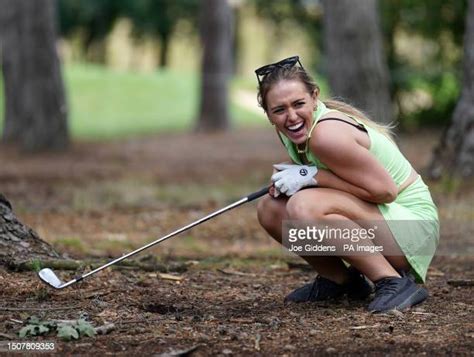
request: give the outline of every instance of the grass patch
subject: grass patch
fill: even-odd
[[[53,245],[56,250],[60,252],[72,252],[75,254],[82,254],[86,253],[86,248],[83,242],[80,238],[72,237],[66,237],[64,238],[60,238],[55,241],[54,241]]]
[[[195,125],[199,102],[199,74],[165,70],[147,74],[131,72],[119,72],[101,66],[86,64],[65,65],[63,72],[69,107],[69,123],[72,135],[75,139],[86,139],[90,140],[111,139],[162,132],[190,130]],[[259,114],[254,113],[235,103],[231,103],[230,110],[234,126],[253,125],[265,125],[266,123]],[[236,79],[231,82],[231,91],[240,88],[247,90],[250,86],[249,80]],[[0,131],[3,126],[4,106],[3,83],[0,77]]]
[[[129,72],[118,72],[102,67],[87,65],[68,66],[65,71],[65,78],[67,85],[70,107],[70,119],[73,136],[81,138],[112,138],[133,135],[139,135],[157,131],[181,130],[190,126],[197,106],[197,97],[194,93],[198,90],[198,78],[192,74],[184,74],[167,71],[163,71],[152,74],[144,74]]]
[[[36,272],[39,272],[41,269],[42,268],[40,260],[36,259],[33,259],[31,262],[32,270]]]
[[[242,181],[237,185],[233,182],[223,182],[216,184],[201,184],[197,183],[175,184],[159,184],[152,180],[146,179],[125,179],[102,181],[95,182],[84,189],[78,189],[72,186],[64,188],[64,195],[72,197],[71,208],[74,212],[84,212],[104,210],[109,210],[115,208],[122,208],[129,209],[133,208],[154,207],[158,204],[163,204],[178,208],[204,205],[210,202],[222,205],[235,201],[260,188],[262,179],[258,177],[250,177],[247,181]]]
[[[203,242],[190,235],[186,235],[179,238],[180,244],[188,250],[193,252],[197,254],[204,254],[208,252],[207,248],[208,247],[203,244]]]
[[[95,243],[93,248],[95,252],[95,256],[96,255],[104,256],[102,255],[117,256],[124,252],[128,252],[137,249],[140,245],[127,239],[123,240],[105,239],[100,239]],[[101,254],[96,254],[99,253]]]
[[[243,197],[243,196],[251,193],[259,188],[258,183],[254,184],[251,182],[239,182],[239,186],[232,182],[227,183],[217,184],[188,184],[184,185],[180,184],[169,184],[161,185],[156,187],[155,198],[158,202],[184,207],[198,205],[208,202],[215,202],[221,205],[232,202]]]

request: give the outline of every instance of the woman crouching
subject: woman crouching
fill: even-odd
[[[360,111],[349,105],[336,101],[320,101],[318,87],[295,56],[260,68],[256,72],[259,83],[258,100],[289,154],[292,162],[274,165],[273,188],[258,204],[258,220],[263,227],[277,242],[288,244],[288,223],[310,222],[352,230],[377,231],[372,239],[361,239],[355,244],[358,250],[347,250],[347,239],[319,239],[318,244],[328,244],[336,253],[317,253],[301,255],[319,274],[314,281],[293,291],[285,298],[285,302],[303,302],[332,300],[346,295],[350,299],[367,299],[373,291],[371,281],[375,286],[375,296],[367,308],[372,312],[381,312],[393,309],[401,310],[423,302],[428,296],[427,290],[416,284],[424,281],[439,240],[439,224],[437,210],[426,185],[392,140],[388,129],[372,121]]]

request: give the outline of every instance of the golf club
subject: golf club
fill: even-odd
[[[56,289],[62,289],[82,280],[100,271],[140,252],[166,240],[174,236],[228,211],[243,204],[254,200],[268,193],[270,187],[265,187],[258,191],[250,194],[233,203],[210,214],[187,225],[173,232],[129,253],[118,258],[83,275],[75,278],[68,282],[61,281],[55,273],[49,268],[41,269],[38,274],[41,280],[50,286]]]

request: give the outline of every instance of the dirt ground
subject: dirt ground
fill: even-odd
[[[255,213],[255,203],[245,205],[203,224],[148,251],[170,266],[176,263],[187,266],[186,271],[170,272],[173,277],[137,270],[106,270],[70,288],[55,292],[43,285],[33,272],[19,273],[0,270],[0,341],[55,341],[55,353],[71,355],[83,354],[144,355],[156,354],[231,355],[323,355],[327,354],[398,355],[472,355],[474,350],[473,245],[472,240],[474,215],[472,207],[474,189],[470,185],[460,188],[451,182],[429,183],[439,208],[442,227],[440,251],[428,273],[427,287],[431,297],[420,306],[398,314],[371,315],[365,311],[367,302],[354,303],[343,300],[331,303],[283,306],[283,297],[291,290],[314,278],[315,273],[298,264],[303,261],[282,251],[259,227]],[[248,129],[220,135],[170,134],[105,143],[77,143],[67,153],[26,156],[7,146],[0,147],[0,190],[12,203],[17,216],[68,258],[116,257],[168,233],[265,185],[271,172],[271,163],[285,160],[285,154],[270,130]],[[95,327],[113,323],[115,328],[105,335],[65,342],[52,335],[21,340],[16,336],[23,323],[32,314],[44,319],[76,319],[84,313]],[[400,148],[419,171],[426,165],[439,133],[428,131],[400,137]],[[64,271],[59,274],[67,281],[75,273]]]

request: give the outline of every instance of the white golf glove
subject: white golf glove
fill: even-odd
[[[277,164],[272,167],[280,171],[272,175],[271,179],[275,188],[275,197],[278,197],[280,193],[284,194],[287,196],[291,196],[300,190],[301,188],[311,186],[316,186],[317,182],[314,177],[319,170],[314,166],[287,164]]]

